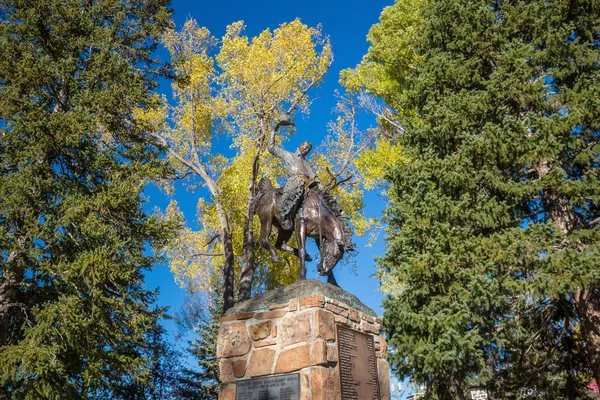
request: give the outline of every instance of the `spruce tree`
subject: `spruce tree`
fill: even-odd
[[[385,330],[395,351],[391,355],[392,366],[399,374],[427,387],[428,399],[470,398],[469,387],[484,387],[493,398],[519,398],[521,390],[535,390],[537,398],[581,398],[589,380],[600,381],[600,226],[600,163],[600,3],[593,1],[531,1],[429,0],[418,10],[420,26],[413,30],[418,66],[386,75],[403,94],[392,97],[398,110],[413,110],[415,118],[404,120],[406,131],[397,138],[410,161],[396,166],[389,174],[391,203],[388,209],[389,246],[378,267],[397,278],[403,289],[385,300]],[[383,65],[394,65],[393,50],[389,49],[370,61]],[[389,31],[384,28],[376,39],[385,44]]]
[[[170,222],[148,216],[142,209],[144,183],[169,173],[160,159],[161,150],[134,117],[135,111],[149,106],[158,66],[151,57],[158,37],[171,24],[167,0],[46,0],[5,0],[0,3],[0,397],[20,399],[67,399],[90,398],[118,384],[122,378],[147,380],[142,353],[148,332],[155,326],[156,316],[150,308],[156,294],[143,288],[143,273],[157,261],[149,249],[164,245],[173,228]]]
[[[219,320],[223,315],[223,290],[222,280],[215,276],[215,281],[211,286],[215,289],[210,291],[208,307],[202,307],[198,297],[188,301],[185,308],[179,316],[179,324],[183,327],[188,328],[192,327],[197,336],[195,340],[190,341],[188,351],[195,359],[197,365],[193,368],[183,368],[179,380],[178,388],[176,392],[177,398],[193,400],[217,399],[219,392],[219,365],[216,355],[217,342],[219,325]]]

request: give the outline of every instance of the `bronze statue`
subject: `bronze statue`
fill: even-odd
[[[259,217],[261,224],[261,245],[268,250],[274,263],[279,261],[275,248],[298,256],[301,262],[300,279],[306,279],[305,261],[312,261],[305,249],[306,237],[313,237],[322,255],[317,267],[321,276],[328,276],[328,282],[337,286],[332,270],[342,258],[345,251],[351,249],[351,235],[346,221],[337,202],[319,180],[306,158],[312,147],[309,142],[303,142],[294,153],[285,150],[275,144],[275,134],[280,127],[294,125],[286,114],[272,130],[268,142],[268,150],[284,162],[288,177],[284,188],[274,188],[269,180],[264,178],[259,182],[254,204],[254,211]],[[278,235],[274,249],[268,240],[273,224],[278,230]],[[298,249],[288,246],[287,242],[295,230]]]
[[[267,146],[268,150],[275,156],[281,159],[284,163],[288,177],[283,190],[280,213],[282,220],[282,228],[286,230],[291,230],[293,226],[292,220],[304,198],[305,193],[308,188],[320,185],[316,174],[310,165],[305,159],[312,148],[311,142],[306,141],[300,144],[294,153],[285,150],[275,144],[275,134],[279,127],[284,126],[295,125],[289,121],[289,117],[286,114],[277,125],[271,131]]]
[[[317,266],[319,274],[328,277],[328,283],[338,285],[331,271],[342,258],[346,249],[349,245],[349,240],[346,236],[344,223],[339,220],[334,214],[320,195],[313,191],[307,193],[299,210],[294,219],[297,245],[297,249],[286,244],[295,230],[283,228],[280,213],[280,205],[283,195],[283,188],[274,188],[268,178],[262,178],[258,185],[256,201],[254,211],[259,216],[261,227],[260,244],[269,251],[273,262],[279,262],[279,258],[276,252],[275,248],[298,256],[301,264],[300,273],[300,279],[306,279],[306,272],[305,261],[312,261],[305,249],[306,237],[314,238],[321,254],[321,258]],[[274,249],[268,240],[273,226],[278,229],[278,234]]]

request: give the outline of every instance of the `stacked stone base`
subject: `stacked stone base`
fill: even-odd
[[[298,372],[300,376],[300,400],[341,400],[340,377],[336,324],[372,336],[375,344],[380,392],[380,399],[390,399],[386,341],[379,335],[381,328],[381,321],[377,318],[352,308],[341,302],[328,298],[323,295],[312,295],[293,299],[285,303],[269,305],[268,310],[257,312],[253,311],[227,315],[221,319],[217,350],[220,366],[221,390],[219,400],[235,400],[236,381],[246,379]]]

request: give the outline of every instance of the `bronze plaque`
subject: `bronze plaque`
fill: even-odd
[[[299,400],[300,396],[300,373],[289,374],[242,380],[236,382],[236,400]]]
[[[339,365],[341,388],[341,400],[380,400],[378,378],[377,363],[373,337],[338,325],[337,330]]]

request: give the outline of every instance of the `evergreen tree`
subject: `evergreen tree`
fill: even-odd
[[[195,359],[198,367],[192,369],[188,368],[183,368],[177,391],[178,398],[203,400],[208,399],[217,399],[219,392],[219,366],[216,354],[219,320],[223,315],[223,289],[222,280],[218,279],[211,286],[216,290],[210,291],[209,307],[202,307],[197,298],[193,301],[186,302],[186,307],[180,316],[179,323],[185,327],[192,327],[197,335],[197,339],[191,342],[188,351]]]
[[[174,228],[170,222],[147,216],[142,209],[142,188],[146,181],[167,175],[168,171],[159,157],[161,150],[134,117],[133,109],[150,107],[156,65],[151,57],[158,37],[171,25],[167,0],[49,0],[45,1],[5,0],[0,3],[0,397],[22,399],[85,399],[117,386],[122,378],[145,380],[143,347],[157,317],[149,307],[156,295],[143,287],[143,272],[157,261],[148,249],[164,245]]]
[[[146,341],[142,347],[142,354],[146,361],[147,379],[141,380],[136,377],[125,376],[121,379],[114,379],[118,384],[95,396],[99,400],[153,400],[176,399],[181,370],[180,365],[180,354],[173,347],[166,337],[166,331],[157,318],[152,328],[145,336]],[[158,308],[153,312],[159,317],[170,319],[164,308]]]
[[[378,264],[383,273],[395,276],[402,289],[385,300],[385,328],[395,352],[391,354],[392,366],[400,375],[426,385],[429,399],[469,398],[469,386],[484,386],[494,398],[519,397],[522,389],[535,389],[537,398],[581,398],[585,386],[592,378],[600,382],[600,240],[600,183],[599,179],[600,125],[600,3],[593,1],[541,1],[429,0],[416,10],[405,7],[409,0],[399,0],[388,15],[373,37],[377,42],[370,62],[385,66],[369,77],[375,82],[390,83],[379,88],[399,90],[399,94],[382,93],[402,114],[414,116],[403,120],[406,131],[397,138],[409,161],[396,166],[388,175],[391,185],[391,204],[387,211],[389,226],[389,248]],[[409,30],[418,62],[405,70],[388,68],[403,58],[394,58],[394,26],[405,27],[408,20],[418,25]]]

